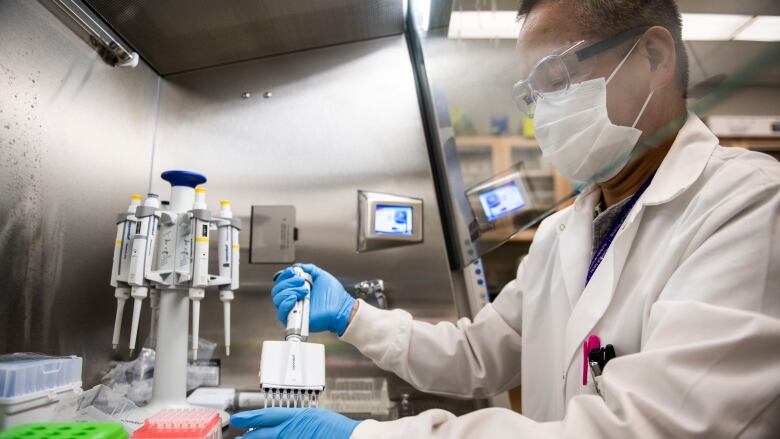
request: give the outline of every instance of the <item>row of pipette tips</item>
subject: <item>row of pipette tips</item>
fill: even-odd
[[[294,389],[263,389],[264,399],[264,408],[273,407],[300,408],[318,407],[320,390]]]

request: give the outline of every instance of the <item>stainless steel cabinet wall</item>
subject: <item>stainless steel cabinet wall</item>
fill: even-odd
[[[126,209],[131,193],[146,191],[150,172],[158,76],[143,63],[134,69],[115,69],[100,61],[96,53],[36,1],[4,0],[0,2],[0,353],[18,351],[78,354],[84,357],[87,382],[93,384],[110,357],[110,342],[115,302],[109,283],[116,213]]]
[[[161,79],[143,63],[133,70],[107,67],[92,50],[37,2],[6,0],[0,2],[0,285],[0,352],[34,351],[85,356],[85,386],[94,385],[110,358],[110,341],[115,302],[109,280],[116,213],[124,210],[131,194],[147,192],[151,174],[153,190],[167,198],[168,188],[159,178],[160,171],[176,168],[198,171],[208,175],[208,202],[216,212],[219,198],[232,199],[234,212],[246,223],[242,235],[241,285],[234,303],[232,357],[223,359],[223,384],[246,388],[256,387],[260,345],[264,339],[279,339],[283,335],[269,298],[272,274],[282,265],[248,265],[250,205],[257,204],[295,204],[300,232],[296,259],[316,263],[336,274],[347,286],[364,279],[383,278],[391,306],[409,310],[419,318],[434,321],[456,319],[449,268],[408,52],[402,35],[194,71]],[[423,244],[361,254],[356,253],[357,191],[362,189],[422,198],[425,203],[425,235]],[[326,334],[313,337],[327,344],[329,376],[373,376],[383,374],[353,348]],[[201,336],[223,342],[221,303],[213,290],[204,303]],[[141,337],[147,333],[149,310],[145,306]],[[126,347],[129,315],[127,311],[121,344]]]
[[[260,345],[264,339],[281,339],[283,333],[270,300],[271,277],[282,265],[248,263],[250,205],[295,205],[299,235],[295,257],[300,261],[313,262],[332,272],[347,286],[364,279],[383,278],[391,305],[412,311],[416,317],[436,321],[456,318],[444,241],[408,51],[402,35],[234,64],[166,77],[161,90],[161,112],[153,174],[174,168],[203,172],[210,179],[206,186],[209,206],[216,210],[220,198],[228,198],[245,225],[241,235],[241,286],[234,301],[232,350],[230,359],[223,359],[223,383],[244,388],[257,386]],[[425,235],[423,244],[368,253],[356,254],[357,193],[360,189],[423,198]],[[315,340],[326,343],[329,376],[377,375],[381,372],[351,347],[327,335],[314,336]],[[216,294],[208,294],[202,310],[202,337],[222,341],[221,305]],[[166,195],[166,183],[155,179],[152,188]],[[251,97],[241,98],[246,91]]]

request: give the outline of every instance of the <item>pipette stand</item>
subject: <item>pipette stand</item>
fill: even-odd
[[[143,424],[144,420],[166,409],[201,408],[188,403],[186,399],[186,381],[188,338],[189,318],[189,301],[187,289],[160,289],[160,302],[159,317],[152,398],[146,406],[119,414],[121,422],[131,423],[139,426]],[[227,425],[230,417],[226,411],[219,411],[223,426]]]
[[[238,237],[239,221],[233,220],[228,201],[222,201],[221,217],[212,219],[205,209],[205,191],[194,187],[207,181],[204,176],[183,171],[170,171],[162,176],[172,184],[170,204],[167,210],[155,209],[154,216],[159,221],[159,231],[153,223],[145,236],[137,234],[134,239],[147,239],[149,243],[145,254],[146,260],[131,266],[129,275],[121,271],[115,257],[115,268],[120,273],[117,277],[120,287],[125,279],[136,279],[126,282],[135,288],[146,287],[159,290],[159,304],[156,331],[155,363],[152,398],[146,406],[118,414],[119,421],[141,427],[146,419],[165,409],[197,408],[186,401],[187,381],[189,320],[190,304],[202,298],[207,286],[217,286],[232,299],[232,291],[238,287]],[[208,274],[208,230],[226,227],[225,233],[220,235],[220,276]],[[192,325],[193,353],[197,355],[198,330],[197,325]],[[132,272],[140,263],[144,268],[143,285]],[[140,207],[132,219],[140,223],[141,216],[149,214],[149,208],[144,212]],[[223,426],[229,422],[229,415],[224,411],[219,411]],[[135,335],[133,331],[130,349],[134,349]],[[229,349],[229,333],[226,333],[226,348]],[[229,300],[224,315],[229,316]],[[193,313],[199,313],[199,307],[193,306]],[[119,336],[117,328],[114,339]],[[137,322],[132,326],[137,330]]]

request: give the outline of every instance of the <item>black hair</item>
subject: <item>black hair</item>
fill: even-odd
[[[689,84],[689,61],[686,49],[682,39],[682,19],[675,0],[521,0],[518,14],[519,18],[526,16],[539,4],[546,1],[566,2],[566,7],[572,12],[573,17],[585,33],[606,37],[642,26],[661,26],[667,29],[671,34],[675,43],[677,56],[676,75],[682,91],[683,98],[687,98],[687,91]]]

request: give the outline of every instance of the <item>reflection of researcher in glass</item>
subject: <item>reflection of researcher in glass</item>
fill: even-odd
[[[304,265],[315,281],[311,295],[311,330],[331,330],[379,365],[424,391],[457,397],[482,398],[522,385],[523,415],[501,408],[487,408],[460,417],[436,409],[392,422],[355,421],[321,409],[273,409],[234,415],[234,425],[262,427],[244,437],[387,438],[727,438],[780,437],[780,166],[767,156],[737,148],[724,148],[695,114],[686,113],[687,61],[676,4],[671,0],[523,0],[520,9],[525,18],[518,41],[524,81],[515,86],[514,96],[521,105],[535,103],[536,133],[545,157],[566,177],[593,182],[571,206],[547,218],[538,229],[534,242],[511,283],[470,322],[432,324],[415,320],[403,310],[381,310],[352,298],[334,277],[316,266]],[[306,294],[301,281],[287,272],[271,291],[283,320],[295,300],[279,300]],[[649,150],[643,144],[663,128],[664,138]],[[584,345],[594,350],[590,358],[583,354]]]

